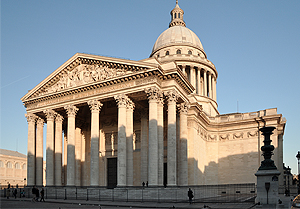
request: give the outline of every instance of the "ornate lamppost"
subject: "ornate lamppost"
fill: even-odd
[[[296,156],[296,157],[298,161],[298,194],[300,194],[300,152],[299,150]]]

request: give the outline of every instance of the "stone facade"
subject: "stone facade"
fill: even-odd
[[[276,127],[272,139],[275,147],[274,156],[275,162],[281,172],[283,155],[283,138],[285,121],[275,108],[255,112],[220,115],[218,111],[216,88],[218,74],[214,65],[207,58],[199,38],[190,29],[186,28],[183,18],[183,10],[177,5],[171,12],[170,28],[161,34],[154,45],[150,58],[139,61],[135,61],[78,53],[71,58],[30,91],[21,99],[26,108],[28,124],[28,185],[36,184],[41,174],[35,171],[42,169],[39,163],[42,146],[40,142],[43,135],[39,124],[47,123],[46,164],[47,168],[46,179],[46,186],[93,186],[122,187],[139,186],[148,181],[149,186],[179,186],[213,184],[256,183],[254,174],[260,165],[262,140],[258,128],[271,125]]]

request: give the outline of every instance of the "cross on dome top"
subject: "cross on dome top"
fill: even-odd
[[[183,19],[183,17],[184,11],[180,8],[178,4],[178,0],[176,0],[176,5],[174,9],[172,10],[170,14],[171,14],[171,23],[170,21],[169,27],[176,26],[183,26],[185,27],[186,25]]]

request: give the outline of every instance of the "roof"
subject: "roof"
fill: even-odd
[[[20,153],[16,151],[8,150],[4,149],[0,149],[0,154],[3,155],[12,156],[16,157],[27,158],[27,155]]]

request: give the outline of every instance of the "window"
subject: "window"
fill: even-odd
[[[178,13],[178,18],[180,18],[180,13]]]
[[[4,167],[4,165],[2,161],[0,161],[0,167]]]
[[[15,164],[15,169],[20,169],[20,164],[18,163]]]
[[[157,58],[159,58],[159,54],[157,54]]]
[[[179,48],[176,53],[177,54],[181,54],[181,50]]]
[[[12,168],[12,163],[11,162],[7,162],[7,168]]]
[[[191,49],[190,51],[189,49],[188,54],[190,54],[191,56],[192,52]]]
[[[174,18],[177,18],[177,15],[176,17],[177,13],[175,13]]]
[[[169,55],[169,51],[166,51],[166,56]]]
[[[22,167],[23,170],[26,170],[26,164],[23,164]]]

